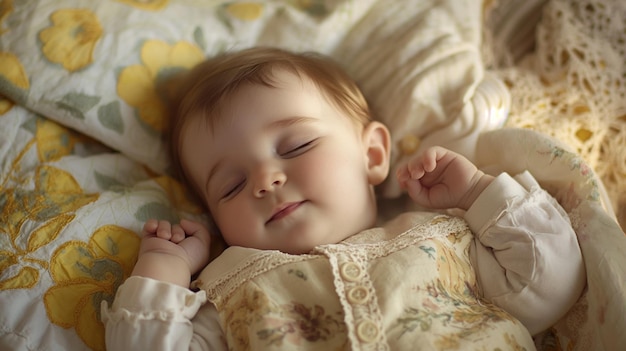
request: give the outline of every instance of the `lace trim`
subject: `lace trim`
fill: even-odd
[[[183,312],[174,310],[162,311],[153,310],[153,311],[134,312],[127,309],[118,309],[114,311],[109,308],[106,301],[102,301],[100,310],[102,318],[102,322],[105,323],[119,324],[124,321],[126,321],[130,324],[137,325],[143,321],[152,321],[154,320],[169,323],[177,323],[184,324],[189,322],[189,317],[185,316]]]
[[[444,215],[438,215],[427,222],[418,224],[394,238],[387,241],[382,246],[380,243],[352,244],[341,243],[336,245],[321,246],[318,250],[328,256],[332,255],[347,254],[345,253],[354,255],[353,259],[363,259],[362,263],[380,258],[401,250],[418,242],[437,237],[445,237],[450,234],[465,231],[472,234],[465,220],[461,218]]]
[[[262,251],[255,254],[241,264],[235,269],[213,281],[202,281],[200,278],[193,283],[194,287],[201,289],[205,291],[209,300],[218,305],[231,296],[234,290],[242,284],[255,277],[283,265],[318,258],[318,256],[306,255],[291,255],[276,251]]]
[[[310,260],[323,259],[325,255],[332,260],[341,255],[347,255],[360,264],[365,265],[367,261],[386,256],[392,253],[403,249],[418,242],[437,237],[445,237],[450,234],[465,231],[471,234],[467,223],[461,218],[444,215],[438,215],[431,219],[414,226],[392,239],[385,241],[383,246],[380,242],[362,244],[354,242],[320,246],[310,254],[302,255],[291,255],[276,251],[263,251],[251,256],[234,269],[213,281],[196,281],[195,286],[204,290],[211,301],[218,305],[230,297],[233,292],[242,284],[259,275],[286,264]]]

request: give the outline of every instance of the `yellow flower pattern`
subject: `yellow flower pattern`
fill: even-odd
[[[142,10],[155,11],[161,10],[167,6],[170,0],[117,0],[117,1],[134,7]]]
[[[240,2],[226,5],[226,10],[229,15],[238,19],[245,21],[252,21],[260,18],[263,12],[263,4],[251,2]]]
[[[81,241],[70,241],[60,246],[54,253],[50,262],[50,274],[56,284],[44,294],[44,300],[49,317],[52,322],[65,328],[74,328],[81,339],[93,350],[104,350],[104,329],[100,320],[100,304],[103,300],[112,303],[116,290],[130,274],[136,260],[140,239],[133,231],[113,225],[107,225],[96,230],[88,244]]]
[[[47,263],[34,256],[35,251],[53,242],[61,231],[74,217],[75,210],[97,199],[98,194],[85,194],[70,173],[55,167],[43,164],[36,167],[34,171],[34,189],[27,186],[33,179],[22,176],[21,161],[34,146],[40,161],[45,162],[69,154],[72,149],[60,148],[51,152],[54,143],[38,143],[40,137],[44,140],[52,134],[59,136],[66,132],[67,141],[73,138],[67,136],[70,132],[63,128],[50,133],[50,129],[55,129],[47,122],[37,119],[38,127],[34,137],[24,148],[13,162],[11,170],[0,178],[0,219],[0,238],[5,244],[0,252],[0,274],[8,270],[16,273],[0,282],[0,289],[12,289],[29,288],[38,282],[40,268],[47,268]],[[31,232],[22,228],[26,222],[40,224]],[[22,236],[28,232],[27,240]]]
[[[13,106],[13,102],[1,96],[0,97],[0,117],[9,111]]]
[[[39,37],[43,45],[42,50],[45,57],[52,62],[60,64],[69,72],[73,72],[81,69],[89,65],[93,60],[93,52],[96,44],[103,33],[101,26],[98,19],[93,13],[88,10],[82,9],[65,9],[54,12],[50,17],[53,25],[44,29],[39,33]]]
[[[497,323],[505,321],[516,322],[514,318],[502,309],[485,301],[480,301],[477,284],[474,272],[469,263],[469,248],[467,244],[471,237],[468,231],[451,232],[445,239],[424,241],[419,247],[430,259],[436,262],[438,277],[426,284],[420,297],[416,296],[416,301],[422,300],[419,305],[406,307],[402,315],[396,321],[394,328],[399,331],[400,337],[417,331],[431,333],[442,325],[454,327],[452,332],[439,334],[434,333],[437,349],[446,350],[457,350],[471,341],[473,337],[493,328]],[[436,217],[433,222],[442,221]],[[512,342],[517,342],[513,336]]]
[[[38,167],[35,172],[35,188],[29,191],[27,186],[15,187],[8,187],[5,182],[11,179],[11,175],[5,178],[1,187],[3,191],[0,203],[0,217],[4,219],[0,224],[0,234],[3,240],[8,243],[0,252],[0,273],[10,268],[14,271],[19,271],[13,277],[0,282],[0,289],[14,289],[31,287],[37,282],[39,274],[34,268],[33,264],[42,268],[47,268],[47,263],[33,256],[34,252],[54,241],[60,232],[74,217],[73,211],[97,199],[98,194],[84,194],[72,175],[65,171],[51,166],[43,165]],[[37,228],[28,234],[28,240],[24,240],[23,235],[29,231],[21,227],[27,222],[41,223]],[[19,171],[19,164],[15,163],[15,172]],[[28,182],[28,178],[23,181]]]
[[[39,162],[45,162],[59,158],[72,152],[71,147],[58,147],[53,151],[55,144],[60,145],[63,139],[72,145],[73,138],[69,130],[59,127],[53,127],[53,123],[38,118],[34,120],[35,136],[18,152],[8,172],[0,176],[0,260],[0,290],[29,289],[39,283],[40,275],[50,267],[46,258],[41,256],[41,248],[52,246],[60,233],[75,217],[74,211],[81,207],[96,200],[98,195],[84,193],[71,174],[53,166],[42,164],[34,166],[33,174],[24,171],[33,165],[26,161],[29,155],[35,154]],[[53,135],[58,138],[57,142],[39,142]],[[35,186],[29,186],[33,181]]]
[[[6,88],[12,90],[25,90],[29,88],[29,82],[28,77],[18,57],[11,53],[7,52],[0,52],[0,85],[5,84],[10,84],[11,86]],[[0,97],[0,115],[4,114],[12,108],[13,102],[1,96]]]
[[[9,29],[4,29],[3,27],[3,23],[6,18],[13,12],[13,0],[0,0],[0,35],[7,31]]]
[[[0,278],[0,292],[46,287],[42,276],[49,274],[53,282],[43,295],[43,302],[50,321],[64,328],[72,328],[88,347],[94,350],[104,350],[104,329],[100,319],[100,301],[112,301],[117,287],[129,276],[136,259],[140,240],[136,232],[111,224],[105,225],[95,230],[88,242],[76,240],[67,241],[60,237],[71,222],[76,220],[76,211],[99,200],[100,194],[85,193],[71,173],[56,166],[52,163],[74,154],[76,145],[80,143],[85,145],[92,140],[44,118],[32,117],[22,125],[33,134],[32,139],[24,141],[6,172],[0,174]]]
[[[39,118],[36,121],[36,129],[37,151],[38,157],[41,162],[47,162],[57,160],[64,156],[71,154],[74,147],[79,141],[87,140],[87,138],[79,134],[72,132],[66,128],[47,119]]]
[[[198,47],[186,42],[181,42],[171,45],[159,40],[149,40],[142,45],[141,54],[142,65],[134,65],[126,67],[120,74],[118,78],[117,93],[127,104],[135,108],[139,119],[153,132],[160,133],[167,127],[166,110],[164,100],[168,97],[160,96],[158,85],[167,79],[169,75],[179,70],[188,69],[201,61],[204,57],[203,53]]]

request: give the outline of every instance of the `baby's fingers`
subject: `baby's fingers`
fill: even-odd
[[[410,179],[412,179],[417,180],[422,178],[426,172],[424,165],[424,155],[420,155],[419,157],[416,157],[409,161],[407,165],[407,167]]]
[[[180,225],[187,235],[187,238],[179,244],[187,253],[191,272],[196,272],[203,268],[207,263],[208,265],[210,250],[210,236],[208,231],[202,224],[187,220],[181,220]]]
[[[445,150],[439,147],[431,147],[424,151],[422,158],[422,166],[425,173],[429,173],[434,171],[437,165],[437,162],[446,154]]]
[[[158,220],[154,219],[150,219],[145,222],[143,226],[142,233],[144,236],[149,235],[155,235],[158,227]]]
[[[175,243],[178,243],[185,239],[186,235],[185,231],[184,230],[179,224],[172,225],[170,242],[171,241]]]
[[[201,240],[204,243],[208,244],[210,241],[210,235],[206,227],[200,223],[190,220],[184,219],[180,221],[180,226],[188,236],[194,236]]]
[[[157,237],[168,240],[170,240],[172,236],[172,227],[170,221],[161,220],[159,221],[158,222],[158,227],[156,231],[156,233]]]

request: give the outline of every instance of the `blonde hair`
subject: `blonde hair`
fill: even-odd
[[[315,53],[295,53],[276,48],[256,47],[240,51],[221,54],[201,63],[188,72],[181,79],[171,107],[170,136],[171,155],[173,163],[185,181],[195,188],[186,175],[185,168],[180,158],[181,132],[186,122],[191,118],[204,118],[212,127],[219,118],[219,110],[240,87],[247,84],[258,84],[275,88],[274,73],[278,70],[283,69],[311,80],[328,99],[358,124],[367,125],[371,119],[370,111],[366,100],[357,85],[340,66],[329,58]]]

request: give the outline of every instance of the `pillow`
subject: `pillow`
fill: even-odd
[[[254,2],[161,0],[157,1],[113,0],[96,2],[43,0],[35,2],[16,2],[4,9],[0,47],[0,94],[16,103],[94,138],[160,173],[167,171],[170,165],[163,135],[167,125],[165,110],[166,94],[156,90],[157,83],[173,73],[191,67],[210,55],[255,45],[273,45],[297,51],[315,50],[332,56],[354,76],[371,102],[378,118],[390,127],[393,137],[393,166],[401,162],[404,156],[416,151],[422,139],[426,145],[434,142],[426,136],[435,134],[437,143],[444,144],[484,129],[483,118],[478,118],[471,108],[472,99],[484,75],[478,47],[480,38],[482,2],[478,0],[422,1],[408,5],[403,1],[363,0],[346,0],[329,3],[322,1],[301,1]],[[451,146],[465,153],[466,146]],[[397,196],[397,190],[384,193]]]
[[[438,145],[445,146],[474,160],[476,140],[481,132],[500,127],[505,121],[510,104],[510,98],[507,87],[495,76],[485,73],[481,57],[480,46],[483,7],[481,1],[461,0],[411,2],[410,7],[402,2],[377,1],[359,22],[349,30],[333,54],[360,84],[378,119],[382,121],[389,127],[392,137],[392,174],[380,189],[383,196],[396,197],[401,194],[393,172],[412,155],[429,146]]]
[[[0,117],[0,307],[0,350],[104,350],[104,329],[100,319],[100,303],[104,300],[111,302],[119,285],[130,275],[136,260],[140,239],[138,234],[147,218],[163,218],[176,222],[181,215],[203,221],[200,208],[192,202],[182,186],[170,177],[153,174],[137,162],[55,122],[41,117],[18,106],[14,107]]]

